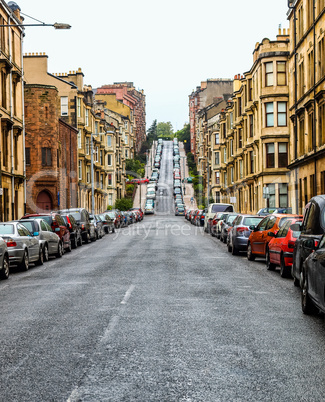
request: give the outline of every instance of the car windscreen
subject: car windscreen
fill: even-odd
[[[251,225],[257,226],[259,222],[263,219],[262,215],[261,217],[245,217],[243,221],[243,225],[248,226],[253,226]]]
[[[237,216],[238,215],[229,215],[226,221],[228,225],[229,224],[233,224],[232,223],[235,219]]]
[[[81,220],[81,214],[78,212],[71,212],[71,214],[75,219],[75,220],[80,222]]]
[[[105,214],[107,215],[112,219],[116,218],[115,217],[115,213],[112,212],[109,212]]]
[[[14,234],[14,225],[8,224],[1,224],[0,227],[0,235],[13,234]]]
[[[34,232],[33,222],[31,221],[25,221],[23,222],[19,222],[22,224],[32,233]]]
[[[211,213],[212,212],[216,213],[219,212],[227,212],[225,211],[231,212],[233,211],[233,207],[228,205],[222,205],[214,204],[216,205],[212,205]]]
[[[41,218],[47,222],[51,227],[52,223],[52,216],[48,216],[48,215],[46,216],[37,216],[37,218]]]

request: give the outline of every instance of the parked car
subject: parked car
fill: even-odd
[[[70,233],[60,213],[58,212],[49,212],[51,213],[37,214],[27,214],[20,219],[26,219],[41,218],[45,220],[51,227],[54,232],[59,236],[63,249],[63,253],[65,250],[70,252],[72,248],[70,236]]]
[[[143,218],[143,214],[144,214],[141,208],[137,207],[132,207],[134,208],[130,208],[130,211],[138,211],[140,214],[140,220],[144,219]]]
[[[10,272],[9,265],[9,255],[7,245],[7,244],[0,236],[0,278],[3,279],[8,279],[9,277]]]
[[[234,208],[232,204],[220,203],[210,203],[208,206],[206,214],[206,218],[204,226],[205,231],[207,230],[207,226],[209,219],[213,218],[218,212],[234,212]]]
[[[57,235],[52,229],[50,225],[43,219],[39,218],[32,219],[22,219],[18,221],[25,226],[39,241],[43,256],[43,261],[48,261],[50,256],[54,256],[61,257],[63,252],[63,248],[60,239]]]
[[[95,235],[94,226],[91,225],[89,217],[89,214],[87,210],[83,208],[70,208],[72,209],[68,209],[60,210],[59,213],[61,214],[68,213],[66,214],[71,214],[75,219],[81,230],[81,232],[82,238],[85,243],[88,243]]]
[[[294,224],[292,230],[301,232],[301,233],[295,244],[293,255],[292,274],[296,286],[302,285],[302,271],[303,263],[308,256],[314,249],[315,242],[319,241],[325,232],[325,195],[320,195],[312,198],[306,205],[303,220],[301,224]]]
[[[233,225],[234,220],[235,220],[238,215],[238,214],[229,213],[228,215],[222,222],[220,230],[220,241],[224,242],[222,243],[227,243],[228,235],[228,233]]]
[[[104,228],[103,226],[103,222],[98,215],[89,214],[90,222],[94,225],[95,229],[95,230],[96,239],[101,239],[105,234]]]
[[[21,223],[16,221],[11,221],[4,223],[0,223],[0,235],[7,245],[10,265],[18,265],[19,268],[25,271],[29,269],[29,264],[34,262],[36,264],[43,265],[43,255],[41,246],[37,237],[33,236],[31,232]]]
[[[70,214],[61,214],[62,217],[70,233],[70,237],[72,248],[77,248],[78,244],[80,247],[83,244],[82,239],[81,230],[74,217]]]
[[[175,212],[175,216],[184,216],[185,214],[185,209],[183,205],[178,205],[177,207],[176,205]]]
[[[302,275],[302,285],[301,304],[303,313],[307,314],[311,314],[315,313],[319,310],[325,314],[325,295],[324,291],[325,287],[325,235],[323,235],[318,243],[317,239],[313,239],[314,245],[312,248],[312,252],[307,257],[303,264]]]
[[[280,229],[276,235],[271,232],[273,237],[270,241],[268,245],[268,252],[266,256],[266,263],[268,270],[272,270],[276,268],[276,266],[280,266],[280,273],[281,277],[290,277],[293,258],[293,252],[296,241],[300,234],[300,231],[294,231],[289,227],[293,224],[298,222],[302,222],[302,219],[288,219]]]
[[[265,217],[260,222],[256,227],[254,225],[249,228],[253,231],[252,232],[249,237],[247,249],[247,259],[251,261],[255,259],[257,255],[264,258],[268,252],[268,244],[272,237],[272,233],[276,234],[286,221],[291,218],[298,219],[302,218],[302,215],[282,214],[272,214]]]
[[[152,203],[146,203],[145,208],[144,207],[145,214],[154,214],[154,204]]]
[[[99,219],[102,221],[103,225],[104,232],[107,234],[111,232],[113,233],[115,232],[115,228],[117,224],[116,219],[117,221],[117,217],[115,213],[111,211],[105,211],[107,212],[98,215]]]
[[[237,255],[241,251],[247,251],[248,238],[249,238],[251,231],[250,226],[254,225],[255,226],[264,218],[261,216],[246,214],[239,214],[234,221],[229,233],[227,247],[228,245],[228,252],[232,252],[233,255]]]

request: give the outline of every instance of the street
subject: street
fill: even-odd
[[[324,401],[325,324],[323,316],[313,317],[304,316],[301,311],[299,290],[290,279],[283,280],[277,272],[266,271],[265,261],[248,262],[245,254],[233,257],[222,242],[203,232],[203,228],[193,226],[182,217],[176,217],[173,210],[172,189],[172,146],[167,143],[164,149],[158,189],[156,214],[91,244],[85,245],[71,253],[25,272],[13,271],[9,279],[0,283],[1,326],[0,331],[0,351],[1,359],[0,401],[277,401]]]

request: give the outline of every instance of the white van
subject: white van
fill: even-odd
[[[217,212],[236,212],[234,211],[234,207],[232,204],[220,203],[213,203],[209,204],[207,211],[205,215],[204,228],[205,231],[207,231],[207,227],[209,219],[212,219]]]

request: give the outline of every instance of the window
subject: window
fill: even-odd
[[[30,148],[28,147],[26,148],[25,149],[25,159],[26,165],[30,165],[31,164],[30,153]]]
[[[86,107],[85,112],[85,125],[88,126],[89,126],[89,111]]]
[[[113,136],[109,135],[107,137],[107,146],[110,147],[112,146],[112,137]]]
[[[242,148],[242,130],[240,127],[238,130],[238,148]]]
[[[81,99],[79,98],[77,98],[77,117],[81,117]]]
[[[42,166],[52,166],[52,159],[51,148],[42,148]]]
[[[108,166],[112,166],[112,155],[108,154],[107,157],[107,162]]]
[[[125,149],[125,158],[128,158],[128,149]]]
[[[269,168],[273,168],[275,167],[274,158],[274,143],[268,143],[270,144],[266,144],[266,167]]]
[[[81,129],[79,129],[78,134],[78,139],[77,137],[78,141],[78,148],[81,149],[82,147],[82,134]]]
[[[101,166],[103,163],[103,153],[101,150],[99,153],[100,159],[99,161]]]
[[[220,156],[219,152],[215,152],[215,165],[219,165],[220,163],[220,157],[219,154]]]
[[[233,127],[233,112],[231,112],[230,115],[230,129],[234,128]]]
[[[111,205],[109,206],[113,205],[113,194],[108,194],[108,205]]]
[[[217,186],[218,185],[220,184],[220,173],[218,172],[216,172],[215,177]]]
[[[68,97],[66,96],[62,96],[61,99],[61,116],[68,116]]]
[[[224,163],[228,162],[227,161],[227,150],[225,146],[224,151]]]
[[[288,163],[287,147],[287,143],[279,143],[278,146],[278,167],[287,167]]]
[[[276,206],[275,197],[275,184],[269,184],[267,185],[268,197],[269,195],[268,202],[268,207],[273,208],[277,207]]]
[[[254,122],[253,115],[249,115],[249,137],[253,137],[254,135]]]
[[[125,135],[125,144],[128,145],[128,135]]]
[[[277,64],[277,85],[280,86],[285,86],[286,84],[286,62],[278,61]]]
[[[287,126],[287,106],[286,102],[278,102],[277,105],[277,125],[280,126]]]
[[[279,185],[279,207],[287,207],[288,205],[288,184],[284,183],[280,184]]]
[[[97,146],[95,148],[94,157],[94,161],[97,162],[98,162],[98,155],[99,151],[98,153],[99,150]]]
[[[230,140],[230,156],[233,156],[233,140]]]
[[[112,175],[110,174],[108,174],[108,186],[112,186]]]
[[[231,180],[231,184],[235,183],[234,182],[234,169],[235,168],[231,167],[230,172]]]
[[[82,160],[79,160],[78,163],[78,176],[79,180],[82,180]]]
[[[225,172],[224,175],[224,186],[227,187],[228,183],[227,176],[227,172]]]
[[[269,63],[265,63],[265,86],[273,86],[273,62],[267,62]]]
[[[239,161],[239,174],[240,178],[243,178],[243,161],[241,158]]]
[[[91,179],[90,167],[91,166],[87,165],[86,170],[86,179],[87,183],[90,183]]]
[[[252,101],[252,79],[248,79],[248,101]]]
[[[276,218],[275,216],[271,216],[265,228],[265,230],[269,230],[273,228],[273,227],[276,222]]]
[[[219,143],[219,133],[215,134],[215,145],[218,145]]]
[[[250,158],[250,173],[253,174],[254,172],[254,152],[252,151],[249,152]]]
[[[90,138],[88,137],[86,137],[86,155],[90,155]]]
[[[3,69],[1,72],[1,96],[2,96],[1,100],[1,104],[6,110],[7,106],[7,75],[5,70]]]
[[[274,107],[273,102],[269,102],[265,104],[266,118],[266,127],[273,127],[274,125]]]

